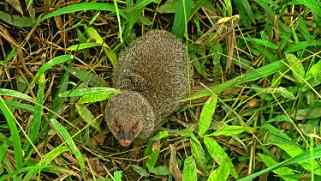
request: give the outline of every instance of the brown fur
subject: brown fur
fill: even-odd
[[[112,133],[122,146],[129,146],[133,141],[143,143],[147,141],[150,136],[154,133],[155,129],[163,118],[174,112],[181,105],[178,102],[186,97],[188,93],[188,80],[185,51],[184,46],[181,41],[171,34],[165,31],[156,30],[152,30],[136,40],[120,54],[118,62],[113,72],[113,81],[115,88],[122,90],[121,94],[112,97],[107,104],[105,112],[105,119]]]

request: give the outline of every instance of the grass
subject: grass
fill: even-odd
[[[321,93],[320,29],[321,3],[315,0],[278,1],[246,0],[235,1],[185,0],[163,1],[140,0],[83,2],[73,1],[18,1],[5,0],[0,3],[0,180],[146,180],[252,180],[321,180],[321,148],[320,144]],[[128,44],[151,29],[164,29],[183,39],[189,56],[188,63],[192,66],[190,95],[182,108],[165,120],[161,129],[143,146],[141,157],[136,160],[128,159],[129,150],[120,146],[108,130],[102,118],[107,99],[120,91],[112,88],[111,73],[117,61],[117,54]]]

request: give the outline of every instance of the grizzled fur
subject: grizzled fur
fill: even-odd
[[[165,31],[156,30],[152,30],[136,40],[120,54],[118,62],[113,72],[113,81],[115,88],[122,90],[122,94],[113,96],[109,101],[106,108],[105,120],[106,120],[110,130],[122,146],[128,146],[133,142],[131,141],[144,143],[151,136],[162,119],[178,109],[180,105],[179,101],[187,97],[188,91],[188,80],[185,50],[184,46],[181,41],[171,34]]]

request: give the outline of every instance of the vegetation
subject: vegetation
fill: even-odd
[[[76,1],[5,0],[0,2],[0,180],[146,180],[249,180],[255,178],[261,180],[321,180],[320,118],[321,114],[321,72],[320,49],[321,2],[316,0],[294,0],[290,1],[254,0],[219,1],[203,0],[141,0],[80,2]],[[106,127],[102,114],[108,98],[119,91],[112,88],[110,76],[120,50],[139,36],[151,29],[163,29],[171,32],[185,41],[191,67],[191,94],[185,101],[185,106],[164,121],[162,128],[143,148],[141,158],[134,160],[126,158],[130,150],[120,147]]]

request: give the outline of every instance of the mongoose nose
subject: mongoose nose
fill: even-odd
[[[120,135],[120,143],[121,145],[126,147],[130,145],[132,143],[133,135],[129,129],[122,129],[120,132],[119,137]]]
[[[132,142],[133,141],[129,140],[121,139],[120,142],[121,145],[125,147],[129,146]]]

